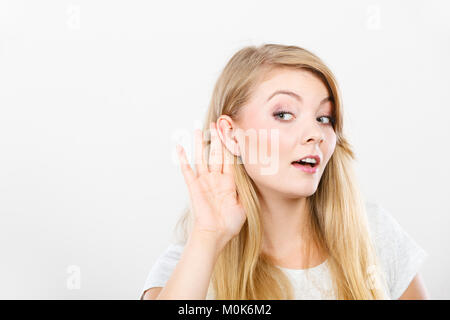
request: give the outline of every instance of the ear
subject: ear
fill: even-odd
[[[216,121],[216,125],[220,139],[225,147],[230,153],[236,156],[240,156],[240,152],[239,145],[236,139],[235,132],[237,128],[235,123],[229,116],[225,115],[221,115]]]

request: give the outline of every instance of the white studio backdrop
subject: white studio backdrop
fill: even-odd
[[[449,140],[450,4],[446,1],[164,1],[42,1],[0,0],[0,299],[138,299],[147,274],[155,261],[172,240],[174,226],[189,197],[175,154],[175,143],[180,134],[192,134],[204,118],[215,81],[229,58],[243,46],[267,43],[291,44],[306,48],[321,57],[336,75],[343,95],[345,120],[344,129],[356,150],[358,175],[365,197],[384,206],[430,255],[421,271],[432,298],[450,299],[450,243],[449,166]],[[184,140],[189,154],[191,141]]]

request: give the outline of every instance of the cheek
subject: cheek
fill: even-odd
[[[270,163],[279,162],[282,157],[282,155],[288,148],[290,144],[287,137],[283,136],[283,133],[278,129],[267,130],[263,130],[259,133],[257,139],[257,143],[253,147],[258,155],[259,163],[261,165],[268,165],[270,161]]]
[[[286,167],[286,164],[291,162],[289,160],[292,156],[293,145],[295,147],[295,142],[292,137],[277,129],[270,131],[271,130],[261,132],[257,137],[256,142],[252,145],[252,149],[250,152],[254,154],[253,161],[251,157],[248,157],[249,161],[246,162],[253,166],[253,170],[257,169],[264,173],[263,175],[273,176],[279,174],[281,169]]]
[[[243,132],[240,138],[241,151],[243,148],[244,158],[247,160],[246,163],[255,165],[259,165],[261,162],[265,162],[266,158],[270,157],[270,158],[278,156],[279,145],[280,141],[279,137],[280,133],[278,128],[271,128],[266,124],[262,127],[258,127],[254,125],[251,129],[248,129]]]
[[[330,159],[334,152],[336,145],[336,135],[333,130],[333,133],[328,136],[325,144],[324,147],[325,150],[322,150],[325,159],[328,163],[329,158]]]

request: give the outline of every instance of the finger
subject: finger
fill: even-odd
[[[184,150],[181,146],[177,144],[176,147],[177,152],[180,162],[181,169],[186,183],[188,186],[189,191],[192,184],[192,183],[196,177],[196,176],[190,165],[188,161]]]
[[[210,123],[211,140],[210,147],[209,164],[209,168],[211,172],[216,172],[221,173],[222,171],[223,156],[222,155],[222,143],[218,136],[218,135],[214,121]]]
[[[203,131],[200,129],[195,129],[195,165],[198,175],[203,174],[208,172],[208,170],[205,157],[204,150]]]

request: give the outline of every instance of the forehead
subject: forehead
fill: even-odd
[[[254,92],[255,98],[266,98],[276,90],[290,90],[302,96],[313,98],[315,97],[320,98],[326,97],[329,92],[327,86],[324,84],[322,79],[311,71],[304,69],[280,68],[276,68],[265,73],[260,82],[256,86]]]

